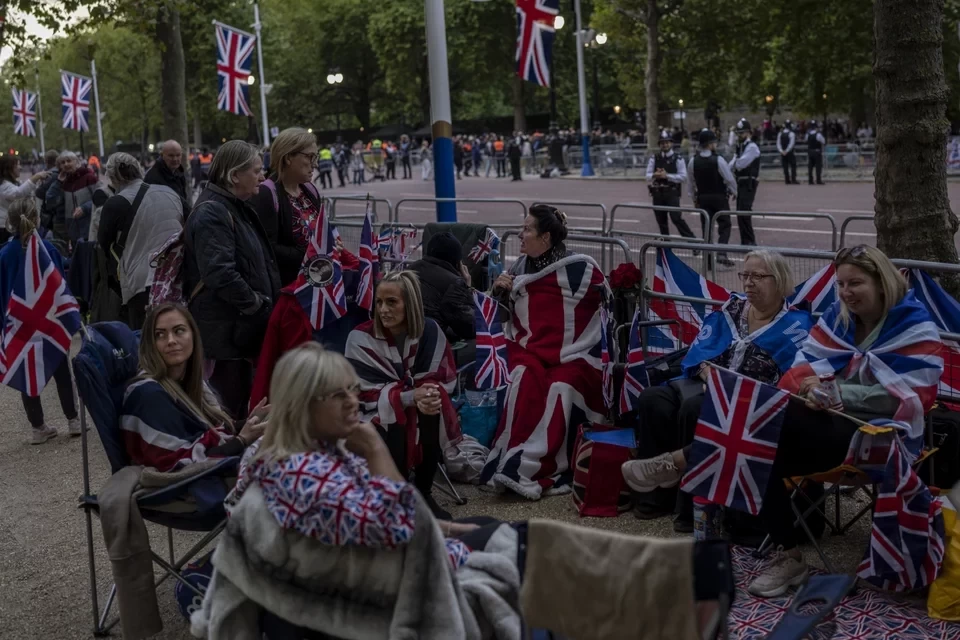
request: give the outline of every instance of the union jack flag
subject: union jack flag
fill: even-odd
[[[929,275],[918,269],[912,269],[906,274],[916,297],[928,310],[938,329],[943,332],[960,333],[960,304],[953,298]],[[960,342],[943,338],[944,371],[939,380],[938,395],[960,401]]]
[[[394,227],[381,231],[378,243],[379,247],[388,247],[387,256],[392,262],[398,262],[401,266],[406,263],[411,253],[417,249],[420,245],[416,243],[419,231],[415,228],[404,228]]]
[[[517,30],[516,58],[518,75],[524,79],[548,88],[551,82],[550,73],[550,63],[552,55],[552,48],[555,35],[554,21],[559,12],[559,0],[516,0]]]
[[[368,203],[367,209],[362,229],[359,248],[360,276],[356,294],[356,299],[358,306],[372,312],[374,304],[374,290],[379,271],[379,255],[377,249],[377,240],[373,233],[372,203]]]
[[[605,305],[600,307],[601,339],[600,343],[601,349],[602,391],[605,406],[609,409],[613,406],[613,386],[612,373],[613,363],[611,362],[609,332],[609,313]]]
[[[487,228],[485,236],[483,240],[479,241],[477,245],[472,248],[468,255],[468,258],[479,264],[485,258],[491,254],[491,252],[495,252],[499,250],[500,243],[500,239],[493,229]]]
[[[253,115],[249,105],[249,89],[248,80],[251,74],[252,56],[256,42],[256,36],[219,23],[215,23],[217,46],[218,100],[218,109],[245,116]]]
[[[836,269],[832,262],[796,287],[793,294],[788,300],[790,304],[795,306],[805,303],[809,304],[809,313],[824,313],[836,300]]]
[[[298,301],[309,319],[311,327],[317,331],[345,315],[347,311],[341,264],[335,255],[335,242],[333,228],[330,223],[322,203],[320,211],[312,224],[314,232],[307,247],[300,274],[294,284],[294,292]],[[316,269],[321,269],[329,266],[333,269],[326,284],[317,283],[310,275]],[[324,260],[316,260],[324,257],[331,263],[327,266]]]
[[[37,110],[36,112],[37,94],[24,90],[12,88],[13,103],[14,134],[33,138],[37,135],[36,130]]]
[[[789,399],[789,393],[733,373],[711,367],[705,396],[696,430],[687,471],[681,483],[681,490],[754,515],[759,513],[778,446],[781,428]]]
[[[478,390],[497,389],[510,383],[510,378],[507,359],[507,346],[498,315],[498,305],[495,300],[478,291],[474,291],[476,336],[476,363],[475,382]]]
[[[627,356],[627,364],[620,399],[619,411],[621,415],[637,410],[640,393],[649,385],[649,377],[645,365],[639,325],[640,319],[639,304],[631,325],[629,343],[629,350]]]
[[[6,309],[0,356],[0,382],[32,397],[39,396],[46,384],[69,351],[72,337],[81,327],[79,308],[57,266],[51,258],[37,233],[33,231],[23,251],[23,261],[19,264]]]
[[[85,132],[89,130],[89,122],[90,96],[92,88],[92,82],[90,78],[62,71],[61,75],[62,95],[62,109],[63,115],[62,124],[63,128]]]

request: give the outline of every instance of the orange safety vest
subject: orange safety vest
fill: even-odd
[[[494,150],[497,152],[502,152],[504,149],[504,142],[500,140],[498,140],[494,142]]]
[[[466,152],[471,152],[472,150],[472,145],[469,143],[465,143],[463,146],[463,150]]]
[[[88,164],[92,166],[97,168],[99,170],[101,166],[100,162],[97,156],[90,156],[88,159]]]

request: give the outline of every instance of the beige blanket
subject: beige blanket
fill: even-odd
[[[691,640],[698,637],[694,600],[692,540],[662,540],[630,536],[544,520],[530,520],[526,564],[521,593],[521,609],[528,627],[544,628],[573,640]]]

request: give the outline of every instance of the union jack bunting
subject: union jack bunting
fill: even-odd
[[[59,270],[41,241],[38,233],[33,232],[29,238],[15,276],[6,309],[0,356],[0,382],[32,397],[39,396],[48,381],[69,352],[72,337],[81,327],[79,308]]]
[[[400,264],[400,266],[406,263],[411,253],[421,245],[417,244],[418,232],[417,228],[393,228],[389,243],[389,248],[388,255],[391,260]]]
[[[627,364],[620,398],[619,411],[621,415],[637,410],[640,393],[649,385],[649,379],[644,360],[639,324],[640,320],[640,309],[638,304],[630,329],[629,348],[627,356]]]
[[[37,134],[36,130],[37,112],[36,108],[37,102],[37,94],[24,90],[12,88],[13,105],[14,134],[29,137],[35,137]]]
[[[359,248],[360,276],[356,294],[356,301],[359,307],[372,312],[374,304],[374,291],[379,271],[379,255],[377,249],[377,239],[373,232],[372,203],[368,203],[367,209],[362,229]]]
[[[294,292],[299,303],[309,319],[312,328],[317,331],[347,314],[347,307],[341,265],[335,254],[335,243],[333,230],[322,204],[321,209],[312,224],[314,232],[307,247],[300,274],[294,284]]]
[[[609,409],[613,406],[613,365],[610,353],[609,324],[609,313],[605,305],[600,307],[601,339],[601,345],[602,392],[605,406]]]
[[[256,36],[219,23],[215,23],[217,46],[218,100],[218,109],[245,116],[253,115],[249,105],[249,89],[248,80],[251,74],[252,55],[256,44]]]
[[[836,269],[832,262],[796,287],[792,295],[788,298],[787,302],[795,307],[805,303],[809,306],[809,313],[822,314],[836,301]]]
[[[516,57],[518,75],[524,79],[548,88],[551,82],[550,71],[553,43],[555,36],[554,20],[559,13],[559,0],[516,0],[517,30]]]
[[[712,502],[757,515],[760,510],[779,442],[781,428],[789,399],[789,393],[734,373],[711,368],[686,474],[681,481],[681,489],[691,494],[704,497]]]
[[[468,255],[468,258],[479,264],[485,258],[493,252],[499,251],[500,239],[493,229],[488,227],[485,236],[483,240],[478,241],[477,245],[472,248]]]
[[[478,291],[474,291],[476,338],[476,361],[475,382],[478,390],[487,390],[500,388],[510,383],[510,378],[507,359],[507,348],[505,338],[498,315],[498,305],[495,300]]]
[[[70,73],[65,71],[61,71],[63,128],[85,132],[89,130],[89,122],[90,96],[92,88],[92,82],[90,78]]]

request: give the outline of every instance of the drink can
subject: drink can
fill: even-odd
[[[825,407],[839,411],[843,410],[842,400],[839,387],[833,373],[825,374],[819,376],[820,382],[820,389],[823,393],[822,397],[825,402]]]
[[[704,498],[698,496],[693,498],[693,515],[694,529],[693,534],[696,541],[716,540],[722,538],[723,505],[713,503]]]

